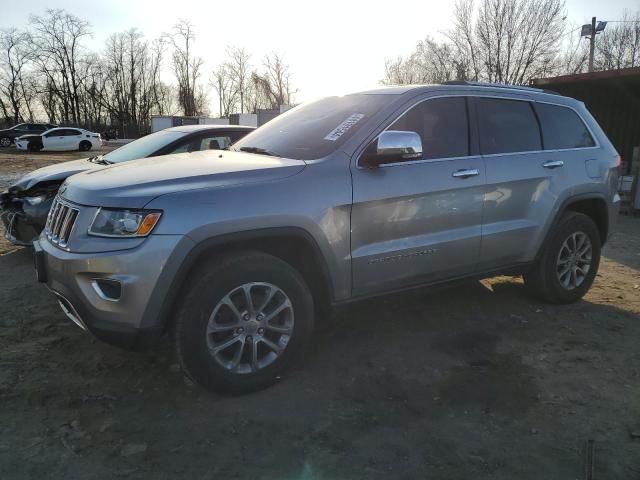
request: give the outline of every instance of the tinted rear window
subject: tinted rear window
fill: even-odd
[[[535,107],[542,126],[544,145],[545,149],[554,149],[583,148],[595,146],[595,141],[581,118],[570,108],[549,104],[537,103]]]
[[[480,132],[480,146],[483,154],[489,154],[542,150],[540,130],[530,102],[524,101],[483,98],[477,98],[478,112],[478,120]]]

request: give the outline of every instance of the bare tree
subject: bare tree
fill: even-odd
[[[82,84],[79,66],[84,52],[81,39],[91,34],[88,22],[62,10],[49,10],[42,16],[32,16],[31,21],[33,32],[34,60],[37,64],[40,75],[44,77],[43,83],[47,85],[49,95],[57,95],[62,111],[62,120],[67,122],[71,121],[78,124],[81,120],[80,99]]]
[[[26,117],[30,119],[33,117],[32,102],[34,94],[32,80],[29,75],[28,68],[31,61],[30,41],[28,33],[13,28],[0,31],[0,106],[6,119],[10,117],[16,123]]]
[[[275,53],[265,57],[263,64],[263,72],[253,72],[252,79],[258,96],[262,97],[262,101],[268,108],[277,108],[281,105],[288,105],[293,103],[293,96],[294,92],[291,85],[291,76],[288,65],[285,64],[282,56]]]
[[[609,24],[599,37],[596,43],[596,53],[594,61],[596,69],[600,70],[617,69],[638,66],[640,63],[640,9],[633,14],[625,9],[623,14],[622,21]]]
[[[438,43],[428,38],[419,44],[415,52],[408,57],[387,63],[384,82],[392,81],[403,83],[424,82],[440,82],[453,79],[469,79],[511,84],[525,84],[532,78],[555,72],[558,67],[565,21],[564,0],[482,0],[476,5],[474,0],[458,0],[454,12],[454,27],[446,34],[448,42]]]
[[[221,64],[213,73],[211,84],[219,96],[219,115],[222,117],[228,117],[233,111],[236,106],[238,99],[238,94],[229,64]]]
[[[560,40],[563,34],[565,17],[563,0],[483,0],[479,5],[475,27],[476,33],[475,40],[476,50],[480,60],[481,73],[488,81],[511,84],[526,84],[531,78],[544,75],[552,66],[560,50]]]
[[[202,90],[197,91],[197,82],[201,74],[200,70],[203,64],[203,58],[194,55],[193,50],[193,43],[196,37],[193,26],[188,20],[180,20],[174,27],[172,33],[163,35],[173,48],[172,60],[172,64],[175,76],[178,83],[178,100],[186,116],[194,116],[199,114],[203,106],[202,95]]]
[[[565,37],[565,44],[559,57],[557,74],[576,74],[587,70],[589,55],[589,43],[583,39],[578,31],[580,27],[570,29],[570,34]]]
[[[162,42],[158,41],[149,44],[137,29],[130,30],[113,35],[107,40],[105,52],[102,57],[102,71],[104,87],[100,94],[101,104],[108,113],[111,121],[117,124],[118,128],[123,135],[140,135],[148,130],[150,115],[155,113],[162,114],[168,113],[171,93],[167,86],[162,83],[160,76],[163,55],[164,51]]]
[[[245,49],[234,47],[227,47],[227,54],[229,58],[227,67],[231,73],[231,77],[233,82],[234,88],[237,93],[239,103],[240,113],[244,113],[250,109],[247,109],[248,104],[247,100],[251,97],[251,92],[253,88],[251,80],[251,75],[250,54]]]

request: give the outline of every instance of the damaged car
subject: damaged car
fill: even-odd
[[[21,246],[30,246],[44,228],[49,210],[60,185],[70,176],[88,170],[142,158],[159,156],[175,153],[185,153],[213,149],[225,149],[254,129],[254,127],[221,125],[192,125],[169,128],[140,138],[106,154],[83,159],[64,162],[38,169],[22,177],[5,192],[0,193],[0,218],[5,228],[5,236],[11,243]]]

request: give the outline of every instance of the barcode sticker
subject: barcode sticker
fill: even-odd
[[[333,130],[323,139],[331,141],[336,141],[359,121],[364,118],[364,114],[356,113],[350,116]]]

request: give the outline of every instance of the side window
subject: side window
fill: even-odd
[[[595,146],[595,142],[589,131],[580,117],[571,109],[566,107],[541,103],[536,103],[535,107],[539,117],[542,127],[544,146],[546,150],[576,148],[583,148]]]
[[[478,108],[478,120],[480,135],[480,143],[481,153],[489,154],[542,150],[540,130],[531,103],[527,101],[497,99],[477,97],[476,100]]]
[[[392,124],[387,130],[393,130],[412,131],[417,133],[421,136],[423,151],[423,159],[433,159],[466,156],[469,152],[469,134],[466,101],[465,97],[449,97],[445,98],[438,98],[424,101],[412,108]]]
[[[189,147],[191,145],[188,141],[187,143],[183,143],[179,145],[172,150],[166,153],[169,153],[167,154],[181,153],[185,153],[191,151]]]
[[[229,136],[216,136],[214,137],[206,137],[201,139],[200,146],[199,150],[207,150],[211,149],[216,150],[222,150],[228,148],[231,143],[231,140]]]
[[[54,130],[56,131],[52,131],[46,134],[45,137],[49,138],[54,137],[63,136],[64,134],[64,130]]]
[[[67,129],[65,135],[68,136],[76,136],[81,135],[81,132],[77,130],[73,129]]]
[[[227,148],[231,142],[229,136],[213,136],[209,137],[192,138],[187,142],[179,145],[169,152],[167,152],[173,154],[199,151],[212,149],[219,150]]]

